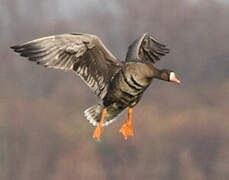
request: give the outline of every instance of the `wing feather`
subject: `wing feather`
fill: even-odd
[[[148,33],[146,33],[141,36],[141,37],[137,39],[129,46],[126,58],[126,61],[136,60],[141,60],[153,63],[155,63],[160,60],[161,56],[163,56],[169,53],[169,49],[165,46],[167,45],[162,44],[151,35]]]
[[[70,70],[79,75],[84,82],[90,87],[99,98],[102,98],[106,94],[108,82],[112,77],[115,72],[121,67],[122,63],[107,49],[103,43],[97,36],[89,34],[79,34],[73,33],[71,34],[64,34],[46,37],[38,39],[19,45],[13,46],[14,51],[20,54],[21,56],[26,57],[30,60],[42,65],[48,68],[52,68],[65,70],[69,71]]]

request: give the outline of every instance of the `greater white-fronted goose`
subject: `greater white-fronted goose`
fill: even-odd
[[[160,57],[170,52],[169,49],[148,33],[143,34],[140,38],[137,39],[129,46],[125,62],[120,61],[111,53],[97,36],[89,34],[77,33],[50,36],[38,39],[19,45],[11,47],[15,52],[20,53],[21,56],[26,57],[30,60],[49,68],[64,69],[62,70],[71,71],[80,76],[83,80],[102,101],[84,111],[85,116],[93,126],[97,126],[92,137],[99,139],[102,131],[102,127],[107,125],[114,121],[122,111],[128,108],[128,119],[123,125],[120,130],[126,140],[128,136],[133,136],[133,129],[131,123],[132,108],[138,103],[147,87],[148,87],[154,78],[177,83],[180,83],[173,71],[167,69],[161,70],[157,69],[153,64],[160,60]]]

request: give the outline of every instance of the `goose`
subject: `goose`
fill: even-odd
[[[117,58],[109,51],[100,38],[93,34],[77,33],[65,33],[67,34],[62,34],[45,37],[33,40],[20,45],[16,45],[11,47],[13,50],[29,60],[48,68],[61,69],[67,71],[71,71],[83,80],[100,100],[100,102],[83,111],[86,118],[92,125],[96,127],[93,134],[93,138],[100,140],[103,127],[108,125],[114,121],[125,109],[128,109],[128,120],[121,126],[120,131],[125,139],[134,135],[132,124],[132,115],[133,109],[141,99],[144,92],[149,86],[154,78],[169,82],[180,83],[176,76],[174,71],[167,69],[158,69],[153,65],[169,52],[167,46],[158,41],[154,36],[149,33],[145,33],[129,45],[125,61],[121,61]]]

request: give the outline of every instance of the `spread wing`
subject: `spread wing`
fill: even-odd
[[[26,57],[30,60],[49,68],[53,68],[67,70],[71,70],[81,77],[85,82],[94,92],[99,98],[103,98],[106,93],[107,89],[107,85],[109,81],[117,70],[121,66],[121,62],[115,57],[112,54],[105,46],[101,40],[97,36],[89,34],[61,34],[42,38],[38,39],[19,45],[11,47],[15,52],[20,53],[21,56]]]
[[[168,53],[169,53],[169,49],[164,45],[162,44],[151,35],[148,33],[146,33],[141,36],[141,37],[137,39],[129,46],[126,58],[126,61],[136,60],[136,59],[145,61],[153,63],[155,63],[160,60],[161,56],[163,56]]]

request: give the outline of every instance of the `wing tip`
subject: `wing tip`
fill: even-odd
[[[17,49],[18,45],[14,45],[9,47],[12,49]]]
[[[23,48],[23,46],[19,45],[14,45],[9,47],[14,50],[16,52],[22,52]]]

